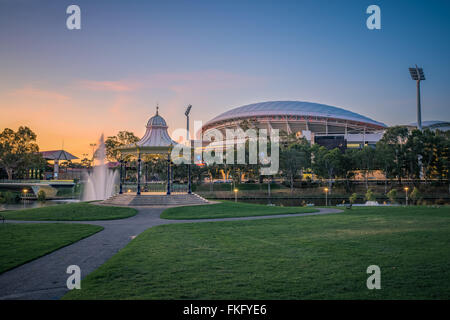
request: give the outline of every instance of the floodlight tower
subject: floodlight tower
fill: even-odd
[[[421,109],[420,88],[420,81],[425,80],[423,69],[418,67],[419,66],[415,65],[415,68],[409,68],[410,73],[413,80],[416,80],[417,94],[417,129],[421,131],[422,131]],[[422,156],[418,154],[418,160],[420,176],[420,179],[423,179],[423,177]]]
[[[417,129],[422,130],[421,110],[420,91],[420,81],[425,80],[425,78],[424,73],[422,68],[419,68],[416,64],[415,68],[409,68],[409,71],[413,80],[416,80],[417,92]]]
[[[190,139],[189,134],[189,116],[192,106],[193,105],[188,105],[187,110],[186,108],[185,114],[187,121],[187,135],[186,137],[189,148],[190,155],[189,158],[190,159],[188,165],[188,194],[190,194],[192,193],[191,188],[191,155],[192,155]]]

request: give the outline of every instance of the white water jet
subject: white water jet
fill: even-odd
[[[106,150],[103,133],[99,141],[98,147],[94,154],[93,173],[87,173],[85,179],[86,182],[84,188],[82,199],[84,201],[105,200],[111,197],[115,192],[116,186],[118,183],[118,174],[116,170],[109,169],[106,163]]]

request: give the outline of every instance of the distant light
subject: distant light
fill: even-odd
[[[131,191],[131,189],[127,189],[129,190],[126,192],[130,193]]]
[[[238,192],[238,189],[236,188],[235,187],[234,192]]]
[[[405,187],[404,190],[407,191],[410,189],[407,187]]]
[[[29,191],[27,189],[23,189],[23,193],[25,193],[25,194]]]
[[[324,188],[324,191],[327,192],[328,192],[329,189],[328,188]]]

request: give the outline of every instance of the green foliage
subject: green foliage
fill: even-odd
[[[116,161],[120,160],[120,156],[121,156],[120,152],[116,149],[117,147],[125,145],[134,143],[140,140],[139,139],[139,138],[134,135],[134,133],[126,131],[118,131],[120,132],[116,136],[112,136],[108,137],[105,141],[106,153],[108,160],[112,161]]]
[[[397,190],[395,189],[391,189],[387,194],[387,196],[389,199],[391,203],[395,203],[397,196]]]
[[[375,195],[371,189],[368,189],[365,195],[365,200],[368,201],[375,201],[376,199]]]
[[[17,131],[7,128],[0,132],[0,168],[4,169],[8,175],[8,179],[12,180],[14,175],[20,172],[27,172],[30,167],[41,168],[45,166],[45,161],[38,152],[39,148],[36,142],[36,134],[28,127],[20,126]]]
[[[71,197],[74,193],[75,192],[74,187],[62,187],[57,189],[57,194],[55,194],[59,197]]]
[[[37,200],[40,202],[45,202],[46,200],[46,194],[44,190],[39,190],[37,194]]]
[[[0,203],[6,203],[10,204],[18,202],[18,195],[14,193],[9,191],[4,191],[6,192],[0,192]]]
[[[310,148],[306,140],[301,140],[300,144],[297,140],[285,146],[282,146],[280,157],[280,168],[285,178],[288,182],[292,191],[294,187],[294,181],[295,177],[299,177],[302,171],[309,168],[311,164],[311,153]]]
[[[410,195],[409,194],[410,199],[416,202],[421,198],[421,194],[418,188],[416,187],[414,187],[414,188]]]
[[[312,153],[314,156],[314,161],[312,165],[313,171],[320,177],[328,179],[332,179],[340,175],[341,171],[341,167],[343,163],[343,159],[342,152],[337,148],[329,150],[322,146],[314,145],[312,147]]]
[[[357,193],[353,193],[349,198],[350,203],[353,204],[357,201],[358,196]]]

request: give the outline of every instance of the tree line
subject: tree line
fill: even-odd
[[[331,185],[336,178],[344,181],[346,189],[350,190],[352,180],[358,172],[363,176],[367,189],[369,177],[374,171],[379,171],[389,180],[401,183],[403,179],[414,180],[423,179],[427,182],[433,178],[450,182],[450,159],[449,161],[450,132],[423,130],[415,130],[409,131],[406,127],[396,126],[387,129],[382,138],[375,146],[365,146],[360,149],[347,149],[343,151],[337,148],[331,150],[317,144],[312,144],[294,134],[280,133],[280,170],[276,177],[281,178],[293,189],[296,182],[307,176],[307,179],[316,178],[326,180]],[[8,179],[26,177],[29,168],[45,168],[46,162],[39,153],[39,148],[36,142],[36,135],[29,127],[21,126],[17,131],[7,128],[0,132],[0,168],[5,171]],[[195,180],[201,181],[206,177],[212,180],[217,179],[232,180],[238,183],[243,179],[263,182],[264,177],[260,175],[259,165],[237,164],[224,164],[192,166],[192,174]],[[118,161],[122,158],[116,147],[137,142],[140,139],[131,132],[121,130],[118,135],[108,137],[105,142],[108,161]],[[147,164],[145,168],[150,176],[156,179],[165,179],[167,165],[166,158],[159,156],[147,156],[144,160]],[[182,180],[186,178],[185,166],[174,166],[174,178]],[[90,165],[89,161],[83,161],[77,166]],[[132,167],[133,161],[128,157],[129,166]],[[246,148],[248,160],[248,142]],[[245,131],[245,122],[242,127]]]
[[[422,178],[426,182],[432,179],[449,181],[450,164],[449,155],[450,132],[434,131],[426,129],[422,131],[416,130],[409,131],[407,127],[395,126],[387,129],[381,140],[374,146],[365,146],[359,149],[347,149],[343,151],[339,148],[329,149],[317,144],[313,144],[295,134],[289,134],[284,131],[280,132],[280,170],[276,178],[281,178],[293,189],[296,181],[302,180],[305,176],[309,179],[319,179],[327,181],[330,185],[337,179],[342,180],[348,192],[351,188],[351,182],[357,174],[361,175],[368,190],[369,175],[378,170],[386,177],[385,182],[387,187],[388,180],[397,181],[401,184],[403,179],[412,180],[418,180]],[[200,166],[192,165],[193,180],[202,181],[205,177],[211,181],[218,179],[240,183],[244,179],[248,181],[263,181],[264,177],[260,175],[260,166],[251,164],[228,164],[224,163]],[[109,159],[117,161],[120,157],[120,153],[116,150],[117,146],[136,142],[139,139],[129,132],[120,132],[118,136],[110,137],[106,140],[107,152]],[[149,164],[145,170],[151,176],[165,178],[167,162],[165,157],[157,156],[148,156],[143,160]],[[174,166],[174,179],[185,180],[186,176],[185,166]],[[248,141],[246,147],[246,158],[248,161]],[[241,126],[244,130],[249,126],[245,123]],[[132,167],[133,162],[129,161]]]
[[[423,179],[428,182],[430,179],[449,180],[450,164],[449,156],[450,136],[449,132],[433,131],[426,129],[422,131],[418,130],[409,131],[406,127],[396,126],[387,129],[382,138],[375,146],[365,146],[359,149],[347,149],[343,151],[337,148],[330,150],[316,144],[311,145],[307,141],[295,138],[295,136],[287,137],[281,147],[281,159],[280,168],[284,177],[292,182],[295,177],[301,177],[303,172],[310,170],[319,178],[328,180],[330,184],[335,179],[341,179],[345,181],[346,189],[350,190],[350,182],[357,173],[361,173],[368,190],[368,176],[377,170],[385,176],[385,183],[389,180],[397,180],[401,185],[402,179],[415,180]]]
[[[46,162],[39,152],[39,148],[36,142],[37,135],[29,128],[25,126],[20,126],[17,131],[7,128],[0,132],[0,168],[4,170],[8,179],[10,180],[14,178],[28,178],[30,169],[37,169],[44,171],[46,164]]]

